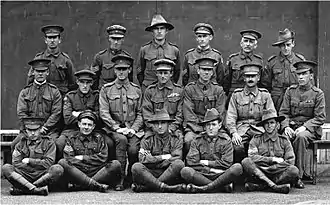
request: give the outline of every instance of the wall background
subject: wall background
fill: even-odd
[[[239,52],[240,30],[250,28],[258,30],[264,35],[258,44],[257,53],[262,54],[265,61],[279,50],[270,45],[277,40],[278,31],[287,27],[296,31],[296,51],[304,55],[307,59],[319,61],[319,69],[317,75],[320,87],[326,94],[330,94],[330,83],[328,75],[327,66],[330,60],[328,56],[330,42],[327,35],[330,30],[328,23],[330,16],[329,12],[330,4],[326,2],[214,2],[209,1],[193,2],[154,1],[146,2],[77,2],[73,1],[53,2],[17,2],[1,1],[1,129],[17,129],[16,105],[18,94],[25,84],[28,68],[27,62],[33,58],[37,52],[43,51],[45,47],[40,27],[47,24],[60,24],[64,26],[65,30],[62,36],[61,50],[69,54],[75,66],[79,69],[85,64],[90,65],[93,57],[98,51],[107,48],[106,27],[112,24],[123,24],[128,30],[123,47],[136,58],[141,45],[151,40],[151,34],[143,30],[149,25],[153,14],[157,12],[161,14],[176,27],[169,33],[168,38],[171,42],[178,44],[182,58],[186,50],[196,46],[192,29],[197,22],[208,22],[215,28],[215,37],[211,44],[222,53],[225,61],[231,53]],[[328,96],[326,104],[330,105]]]

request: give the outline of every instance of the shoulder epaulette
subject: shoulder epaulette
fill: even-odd
[[[52,138],[48,135],[41,135],[41,138],[50,139]]]
[[[185,86],[194,85],[197,83],[194,81],[190,82]]]
[[[67,95],[76,94],[77,92],[77,90],[72,90],[71,92],[70,90],[67,94]]]
[[[218,85],[218,83],[214,81],[211,81],[212,84],[217,85]]]
[[[292,85],[287,89],[294,89],[298,87],[298,85],[296,84]]]
[[[269,57],[267,61],[269,62],[277,56],[275,55],[273,55]]]
[[[195,50],[195,48],[190,48],[192,49],[187,50],[185,54],[186,54]]]
[[[243,88],[236,88],[233,93],[238,92],[244,91],[243,90]]]
[[[44,51],[38,53],[34,56],[36,57],[41,55],[44,54]]]
[[[265,88],[259,88],[258,87],[259,91],[266,92],[268,93],[268,90]]]
[[[152,43],[152,41],[150,41],[142,45],[142,47],[146,46]]]
[[[277,135],[280,137],[278,138],[284,138],[282,139],[288,140],[287,136],[283,135],[279,135],[281,134]]]
[[[176,87],[182,88],[182,86],[178,84],[174,83],[172,84]]]
[[[114,80],[113,82],[107,83],[103,85],[103,87],[107,87],[111,86],[115,84]]]
[[[173,43],[168,41],[169,44],[178,48],[178,46],[177,45]]]
[[[239,55],[239,51],[238,53],[234,53],[229,56],[228,58],[231,59],[231,58]]]
[[[321,89],[316,87],[317,86],[312,86],[312,89],[317,92],[323,91]]]
[[[69,55],[63,52],[61,52],[63,56],[64,56],[69,59],[70,59]]]
[[[202,132],[198,134],[195,138],[195,139],[202,138],[205,133],[206,132]]]
[[[99,90],[92,90],[92,94],[98,94],[99,92]]]
[[[140,86],[136,84],[135,84],[132,82],[130,82],[131,85],[135,87],[140,88]]]
[[[121,51],[126,55],[130,56],[132,55],[128,52],[124,50]]]
[[[29,84],[24,87],[24,89],[32,86],[34,84],[32,83]]]
[[[221,55],[223,55],[219,52],[221,51],[216,50],[218,49],[212,48],[212,52],[213,51]]]
[[[108,50],[106,49],[102,50],[97,53],[100,54],[100,55],[106,52]]]
[[[257,54],[252,54],[256,57],[262,59],[262,57],[261,56]]]
[[[296,56],[302,60],[305,60],[305,57],[301,54],[295,53]]]

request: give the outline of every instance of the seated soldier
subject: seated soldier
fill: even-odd
[[[10,191],[11,195],[31,194],[34,195],[48,195],[48,185],[58,180],[62,175],[64,171],[62,167],[58,164],[54,165],[55,159],[56,149],[54,141],[52,140],[50,136],[41,134],[41,128],[43,124],[43,118],[36,118],[28,117],[22,119],[23,124],[26,131],[20,140],[16,145],[12,155],[12,164],[6,164],[2,166],[2,172],[5,177],[13,186]]]
[[[133,179],[132,190],[136,192],[146,191],[177,192],[184,192],[186,187],[182,184],[177,184],[180,178],[180,172],[184,165],[183,161],[181,160],[182,156],[183,139],[172,134],[170,134],[168,129],[169,123],[173,122],[166,110],[162,109],[163,110],[157,110],[153,118],[149,120],[153,130],[153,134],[149,135],[142,139],[141,143],[141,147],[139,151],[139,161],[132,166],[132,173]]]
[[[63,152],[64,158],[59,161],[59,164],[65,169],[65,175],[68,179],[71,182],[83,189],[96,190],[94,191],[105,192],[109,189],[109,185],[113,185],[119,182],[121,174],[119,161],[114,160],[107,163],[108,149],[103,137],[99,134],[92,131],[94,130],[97,117],[91,110],[87,110],[80,113],[78,117],[78,126],[80,131],[73,133],[69,138]]]
[[[208,109],[205,115],[204,121],[200,122],[199,124],[204,127],[205,131],[198,135],[192,143],[186,159],[188,167],[184,167],[181,171],[181,175],[184,180],[189,183],[187,187],[187,190],[192,193],[201,192],[211,192],[219,190],[227,192],[233,192],[233,182],[235,178],[241,175],[243,171],[242,166],[238,163],[233,164],[233,148],[230,137],[228,135],[222,128],[222,118],[218,111],[214,108]]]
[[[277,117],[277,113],[272,110],[265,110],[262,117],[262,121],[257,124],[257,126],[263,126],[266,132],[261,135],[255,136],[250,142],[248,152],[248,157],[242,160],[242,165],[244,170],[248,175],[248,181],[257,180],[257,184],[249,182],[245,183],[245,187],[247,191],[263,190],[269,188],[274,192],[287,194],[290,190],[290,183],[295,184],[298,179],[298,168],[294,165],[295,157],[292,146],[286,136],[277,134],[280,126],[280,122],[284,120],[284,116]]]

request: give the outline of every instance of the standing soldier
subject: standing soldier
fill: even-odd
[[[165,109],[169,112],[170,118],[176,120],[169,124],[169,132],[178,136],[182,137],[182,127],[183,117],[182,113],[183,93],[183,88],[180,86],[172,82],[171,79],[175,65],[173,61],[166,59],[159,59],[154,62],[154,66],[156,67],[156,74],[158,79],[157,83],[150,85],[145,91],[142,105],[142,109],[143,119],[147,121],[146,124],[148,129],[152,129],[148,123],[149,120],[152,119],[154,114],[157,109]]]
[[[293,52],[293,49],[295,45],[295,33],[286,28],[284,31],[279,31],[278,41],[272,44],[272,46],[276,46],[280,48],[280,52],[278,55],[274,55],[269,58],[267,62],[265,71],[261,77],[261,82],[262,86],[266,88],[270,91],[276,109],[278,112],[282,103],[285,90],[289,87],[294,84],[299,84],[295,73],[296,68],[292,65],[299,61],[305,60],[305,58],[300,54]]]
[[[198,80],[199,76],[197,72],[197,68],[195,62],[197,59],[205,57],[216,59],[217,63],[214,74],[211,79],[215,81],[222,86],[223,82],[224,73],[223,60],[221,53],[217,50],[213,48],[211,48],[210,43],[214,36],[214,32],[213,28],[210,24],[204,23],[197,23],[194,27],[194,31],[196,38],[197,44],[197,48],[193,48],[188,50],[184,56],[183,67],[182,72],[184,73],[182,79],[182,83],[185,87],[189,82],[194,82]]]
[[[310,61],[300,61],[293,65],[296,69],[296,73],[298,81],[298,85],[292,85],[286,90],[281,108],[280,107],[279,115],[283,115],[287,118],[282,123],[282,127],[284,130],[284,134],[291,139],[296,158],[295,164],[299,170],[299,179],[295,186],[298,188],[304,188],[304,183],[300,180],[304,177],[311,179],[309,172],[305,166],[307,159],[307,148],[312,141],[320,139],[322,135],[321,127],[324,123],[326,119],[325,104],[325,97],[322,90],[314,86],[312,82],[313,78],[313,72],[317,67],[317,63]]]
[[[233,164],[233,147],[230,138],[224,129],[222,129],[222,118],[219,113],[215,108],[211,109],[207,110],[203,121],[199,123],[202,127],[203,125],[205,131],[196,137],[193,141],[186,159],[187,166],[181,170],[181,176],[186,182],[190,183],[187,187],[188,191],[193,193],[200,192],[210,192],[215,191],[219,188],[226,192],[233,192],[233,186],[232,182],[239,176],[242,174],[243,170],[240,163]]]
[[[162,109],[163,110],[157,110],[153,118],[148,121],[152,126],[153,132],[152,134],[143,138],[139,152],[139,162],[135,163],[132,168],[133,179],[134,183],[132,185],[133,191],[138,192],[150,190],[152,191],[171,192],[184,192],[186,187],[184,184],[177,184],[180,179],[180,172],[184,165],[182,158],[182,149],[183,143],[182,139],[169,133],[169,123],[174,121],[169,115],[166,110]]]
[[[199,74],[199,79],[195,82],[188,83],[184,90],[184,99],[183,106],[184,124],[185,132],[184,141],[183,156],[186,156],[189,150],[192,140],[204,129],[198,123],[202,121],[207,109],[216,108],[223,119],[225,115],[225,107],[226,97],[222,87],[215,82],[211,81],[217,61],[212,58],[201,58],[196,60],[197,73]]]
[[[54,140],[58,139],[59,133],[59,128],[58,124],[61,116],[62,108],[62,98],[59,89],[55,85],[48,83],[46,79],[49,74],[49,65],[51,61],[47,59],[35,59],[28,63],[32,68],[34,78],[33,82],[25,87],[20,93],[18,98],[17,107],[17,115],[19,119],[21,126],[21,131],[19,135],[15,138],[11,145],[13,150],[15,146],[22,137],[24,130],[22,119],[26,117],[39,117],[44,119],[44,124],[41,126],[40,131],[41,134],[48,135]]]
[[[26,131],[24,135],[16,145],[12,157],[12,164],[6,164],[2,166],[2,172],[5,177],[13,186],[10,191],[11,195],[31,194],[36,195],[48,195],[48,185],[57,181],[62,176],[64,169],[59,165],[53,165],[55,161],[55,142],[47,135],[41,135],[41,128],[43,124],[43,118],[27,117],[22,119]]]
[[[65,169],[65,175],[69,181],[82,188],[102,192],[106,192],[110,185],[114,184],[120,180],[120,164],[116,159],[107,163],[107,159],[108,149],[103,137],[99,134],[93,131],[96,125],[97,117],[95,113],[89,110],[85,110],[78,115],[78,123],[79,131],[71,133],[71,134],[64,149],[64,158],[59,161],[59,164]]]
[[[120,25],[111,25],[113,26],[109,26],[106,30],[108,34],[109,48],[101,51],[96,54],[94,58],[93,62],[91,66],[91,70],[96,73],[96,79],[93,85],[93,89],[97,89],[100,90],[103,85],[107,83],[109,83],[115,80],[116,76],[114,71],[114,67],[115,65],[111,60],[115,55],[124,54],[130,56],[130,54],[126,51],[122,49],[122,44],[123,44],[126,31],[126,28]]]
[[[156,70],[154,65],[154,61],[158,59],[163,59],[165,58],[171,60],[176,64],[173,70],[173,82],[177,84],[180,74],[180,53],[178,47],[174,44],[166,40],[166,36],[168,32],[174,28],[174,26],[166,21],[160,14],[157,14],[152,17],[151,25],[146,28],[145,31],[152,32],[153,40],[144,45],[140,49],[138,60],[137,71],[136,70],[138,80],[142,88],[142,94],[148,86],[157,81]]]
[[[263,65],[263,61],[262,57],[254,53],[257,47],[258,40],[263,36],[257,31],[249,29],[250,30],[242,30],[240,33],[242,36],[240,43],[241,51],[237,53],[231,54],[227,62],[227,67],[225,67],[224,85],[223,86],[226,93],[228,97],[228,103],[232,94],[236,88],[243,88],[245,84],[244,81],[243,75],[240,69],[242,65],[253,63]]]
[[[259,64],[243,64],[241,68],[243,75],[245,84],[244,88],[237,88],[233,93],[231,98],[229,102],[227,114],[226,119],[226,126],[232,138],[232,141],[234,145],[234,162],[239,162],[247,156],[248,147],[249,143],[253,136],[258,134],[262,134],[265,130],[261,127],[256,127],[256,124],[262,120],[263,109],[269,109],[275,112],[275,108],[273,102],[269,93],[266,89],[262,88],[258,88],[257,84],[260,78],[260,70],[263,66]]]
[[[73,75],[75,69],[71,60],[69,56],[65,53],[60,51],[59,45],[62,41],[61,34],[64,30],[63,26],[57,25],[48,25],[41,28],[41,30],[45,35],[45,44],[47,45],[47,49],[40,53],[36,54],[35,59],[47,59],[51,60],[49,68],[49,74],[47,78],[48,82],[55,85],[59,90],[63,96],[70,90],[71,90],[75,87],[75,83]],[[28,74],[28,84],[32,83],[34,78],[34,73],[32,67]]]
[[[116,190],[123,190],[124,188],[123,181],[125,177],[126,164],[127,158],[126,153],[127,151],[129,164],[128,169],[128,175],[127,182],[130,183],[131,179],[131,166],[138,161],[138,153],[140,142],[141,132],[139,132],[143,124],[141,108],[142,98],[142,94],[140,88],[136,85],[129,81],[128,76],[132,68],[133,60],[131,57],[124,55],[117,55],[112,60],[115,64],[115,73],[117,77],[116,80],[103,86],[100,91],[99,101],[100,107],[100,116],[104,123],[105,123],[108,136],[111,136],[115,143],[116,149],[116,158],[121,164],[122,179],[121,183],[117,185]]]
[[[277,118],[277,114],[271,110],[266,110],[263,112],[262,121],[256,125],[259,126],[263,126],[265,130],[264,134],[254,137],[250,142],[248,152],[248,157],[243,160],[242,163],[244,170],[247,174],[250,182],[245,183],[245,187],[247,191],[257,191],[266,190],[266,188],[270,188],[274,192],[283,193],[287,194],[290,190],[290,183],[295,183],[298,179],[298,168],[294,165],[295,157],[291,143],[286,136],[277,134],[280,127],[279,123],[285,119],[284,115]],[[253,183],[255,181],[258,183]]]

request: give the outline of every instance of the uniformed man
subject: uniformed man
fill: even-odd
[[[168,41],[166,38],[167,33],[175,27],[166,21],[160,14],[157,14],[152,17],[151,25],[146,28],[145,31],[152,32],[153,40],[142,46],[140,49],[137,65],[136,72],[138,80],[142,88],[143,93],[148,86],[157,81],[156,70],[154,65],[154,61],[158,59],[163,59],[165,58],[171,60],[176,64],[173,70],[173,74],[172,79],[174,83],[177,83],[180,75],[180,53],[178,47],[174,44]]]
[[[262,134],[265,130],[261,127],[256,127],[255,125],[262,120],[261,119],[263,113],[263,109],[270,109],[275,111],[275,108],[269,92],[264,88],[258,88],[257,84],[260,78],[259,72],[263,65],[257,64],[243,64],[240,69],[243,74],[245,84],[244,88],[237,88],[233,93],[229,103],[228,108],[226,119],[226,126],[232,138],[232,141],[234,145],[234,162],[241,162],[241,160],[247,156],[248,146],[250,141],[252,137],[258,134]]]
[[[122,49],[122,45],[124,41],[126,30],[126,28],[120,25],[110,25],[106,30],[108,34],[109,48],[103,50],[97,53],[94,58],[91,66],[91,70],[96,73],[96,79],[93,85],[93,89],[97,89],[100,90],[103,85],[111,82],[115,80],[116,76],[114,70],[115,65],[111,60],[114,56],[120,54],[124,54],[130,56],[128,52]]]
[[[322,134],[321,127],[324,123],[326,118],[325,105],[325,97],[323,91],[312,84],[313,73],[317,68],[317,63],[310,61],[300,61],[293,65],[296,69],[296,73],[298,81],[298,85],[292,85],[285,91],[283,102],[278,115],[283,115],[287,118],[282,123],[282,129],[284,129],[284,134],[291,139],[296,158],[296,162],[295,164],[299,170],[299,179],[296,185],[297,188],[304,188],[304,183],[300,180],[304,177],[311,179],[309,172],[305,166],[305,162],[307,161],[307,148],[312,141],[315,140],[320,139]]]
[[[188,50],[185,55],[184,58],[182,71],[183,71],[182,83],[185,87],[189,82],[194,82],[198,80],[199,76],[197,72],[197,68],[195,62],[199,58],[207,57],[215,59],[217,62],[212,80],[216,81],[220,85],[222,86],[223,82],[224,73],[223,60],[221,53],[217,50],[213,48],[211,48],[210,43],[214,36],[214,31],[213,27],[209,24],[205,23],[198,23],[194,26],[193,31],[194,31],[197,43],[197,47]]]
[[[223,118],[215,108],[211,109],[208,109],[203,120],[199,124],[204,127],[205,132],[202,133],[195,138],[192,143],[188,154],[186,158],[186,162],[187,166],[181,170],[181,176],[188,183],[187,190],[192,193],[201,192],[213,192],[219,190],[219,189],[226,192],[233,192],[233,181],[242,174],[243,170],[240,163],[233,164],[233,147],[230,138],[224,129],[222,129],[222,124]]]
[[[41,29],[45,36],[45,43],[47,47],[45,51],[36,54],[35,59],[47,59],[51,60],[49,68],[49,74],[47,77],[48,82],[55,85],[60,91],[63,97],[69,90],[74,89],[75,83],[73,74],[75,71],[73,64],[69,56],[65,53],[60,51],[59,45],[62,41],[61,34],[64,30],[63,26],[57,25],[45,25]],[[31,67],[28,74],[28,84],[32,83],[34,78],[34,73]]]
[[[192,141],[200,132],[202,132],[204,128],[197,123],[202,122],[207,109],[216,108],[222,117],[226,116],[225,115],[225,107],[226,97],[223,88],[215,82],[211,80],[217,61],[212,58],[200,58],[196,60],[197,73],[199,74],[199,79],[195,82],[188,83],[184,90],[183,114],[184,118],[184,125],[185,130],[184,143],[184,148],[183,153],[185,157],[188,152]]]
[[[69,181],[83,189],[87,189],[101,192],[105,192],[109,189],[109,185],[113,185],[120,181],[120,165],[119,161],[115,160],[108,162],[107,161],[108,148],[104,140],[103,136],[93,131],[96,125],[97,117],[95,113],[89,110],[85,110],[80,113],[78,117],[78,123],[79,131],[72,133],[71,134],[64,149],[64,158],[57,162],[65,169],[65,175]]]
[[[148,131],[151,127],[148,123],[149,120],[152,119],[157,109],[166,109],[173,120],[175,121],[169,124],[169,133],[177,135],[175,136],[183,137],[182,130],[183,115],[182,114],[183,92],[183,88],[179,85],[172,82],[171,79],[175,65],[173,61],[166,59],[159,59],[154,62],[154,66],[156,67],[156,74],[158,79],[157,83],[150,85],[146,90],[144,94],[142,106],[142,112],[143,118],[146,122]]]
[[[279,31],[278,41],[272,44],[272,46],[279,47],[280,51],[278,55],[273,55],[267,60],[266,68],[263,73],[263,76],[261,76],[261,82],[262,86],[266,88],[270,91],[276,109],[278,112],[282,103],[284,94],[286,89],[290,86],[294,84],[299,84],[295,73],[296,68],[292,65],[299,61],[305,60],[304,56],[300,54],[293,52],[293,49],[295,45],[295,33],[286,28],[284,31]]]
[[[161,109],[156,111],[155,115],[149,121],[152,125],[153,134],[142,139],[141,146],[139,153],[139,162],[135,163],[132,168],[133,179],[132,190],[136,192],[149,191],[174,192],[185,192],[186,188],[185,184],[178,184],[180,180],[180,172],[184,165],[182,158],[182,153],[183,139],[169,133],[169,123],[174,121],[169,115],[165,109]]]
[[[257,126],[263,126],[265,130],[264,134],[256,136],[250,141],[248,152],[248,157],[242,161],[242,165],[250,180],[244,184],[247,191],[260,191],[269,188],[274,192],[287,194],[290,190],[290,183],[295,184],[298,179],[298,168],[294,165],[295,157],[291,143],[286,136],[278,134],[278,131],[280,127],[279,123],[286,118],[283,116],[277,117],[276,112],[269,110],[265,110],[262,117],[262,121],[257,124]]]
[[[236,88],[243,88],[245,85],[243,75],[240,68],[243,65],[253,63],[263,65],[263,60],[261,56],[254,53],[257,47],[258,40],[263,36],[259,32],[255,30],[250,29],[248,30],[242,30],[240,33],[242,37],[240,43],[241,51],[230,55],[227,61],[227,66],[225,67],[224,82],[223,86],[226,93],[228,97],[228,103],[232,94]]]
[[[116,158],[121,163],[122,179],[121,183],[117,185],[116,190],[123,190],[124,186],[123,182],[125,175],[127,157],[126,153],[127,151],[129,165],[128,168],[128,176],[126,180],[130,185],[131,177],[131,167],[133,163],[138,161],[138,152],[140,143],[140,139],[143,135],[140,129],[141,129],[143,124],[141,108],[142,100],[142,94],[139,86],[129,81],[128,76],[132,69],[133,60],[131,57],[124,55],[117,55],[112,60],[115,64],[115,72],[117,77],[116,80],[103,86],[100,91],[99,101],[100,107],[100,116],[105,124],[108,135],[110,137],[114,140],[116,148]]]
[[[55,149],[56,149],[54,141],[47,135],[40,134],[43,123],[43,118],[27,117],[22,119],[26,131],[23,136],[15,147],[15,149],[12,155],[12,164],[6,164],[2,166],[2,172],[5,177],[13,186],[10,190],[11,195],[31,194],[36,195],[48,195],[48,185],[49,185],[57,181],[62,175],[64,171],[62,167],[58,164],[54,165],[55,159]]]
[[[92,84],[95,73],[86,69],[78,71],[74,74],[76,77],[76,82],[78,86],[78,90],[71,91],[66,94],[63,101],[63,113],[65,126],[63,131],[61,132],[61,136],[56,140],[57,150],[57,159],[63,158],[63,150],[67,139],[70,134],[75,131],[79,129],[77,125],[79,115],[82,111],[86,110],[90,110],[94,112],[99,117],[99,91],[91,89]],[[114,142],[110,138],[106,138],[106,142],[108,146],[108,155],[109,159],[113,159],[115,157],[114,153]],[[100,119],[97,119],[96,126],[95,130],[100,133],[102,126]]]
[[[19,119],[21,127],[20,128],[21,132],[14,140],[11,146],[12,150],[14,150],[14,147],[22,137],[24,131],[24,127],[22,122],[23,118],[28,117],[39,117],[44,119],[44,123],[40,129],[41,134],[48,135],[54,140],[58,138],[60,129],[59,130],[58,124],[61,116],[62,108],[62,98],[59,89],[54,85],[48,82],[46,79],[49,74],[49,65],[51,61],[48,59],[35,59],[28,63],[32,68],[34,76],[34,81],[21,90],[18,98],[17,107],[17,115]]]

